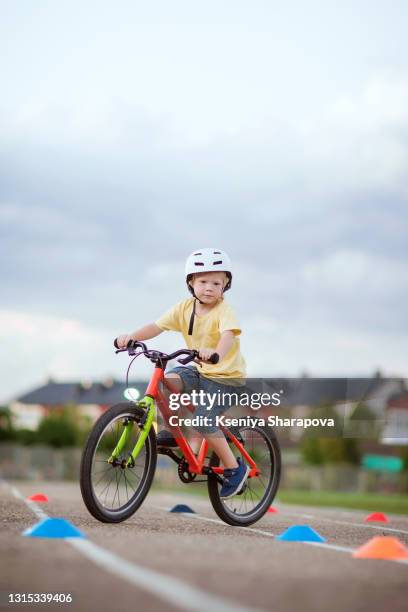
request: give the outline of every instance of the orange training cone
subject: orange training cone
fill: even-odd
[[[406,547],[398,538],[390,536],[376,536],[368,541],[368,542],[353,552],[352,556],[356,558],[379,559],[397,560],[398,559],[408,559],[408,550]]]
[[[366,517],[364,520],[366,521],[364,522],[389,522],[389,520],[386,515],[380,512],[374,512]]]
[[[269,513],[277,513],[278,511],[275,507],[271,506],[270,506],[267,511]]]
[[[38,494],[34,494],[28,497],[29,500],[37,502],[48,502],[48,497],[45,495],[41,493],[36,493]]]

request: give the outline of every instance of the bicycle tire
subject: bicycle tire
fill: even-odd
[[[271,428],[256,425],[253,427],[244,426],[230,429],[236,436],[238,431],[241,436],[244,430],[250,430],[258,432],[267,442],[268,449],[271,457],[271,470],[269,482],[265,494],[260,501],[252,511],[242,514],[238,514],[232,511],[225,502],[238,499],[238,504],[240,500],[238,496],[223,501],[219,494],[221,486],[215,475],[211,473],[208,477],[208,492],[211,503],[217,515],[226,523],[235,526],[248,526],[258,521],[267,511],[276,495],[279,485],[281,473],[281,455],[279,443],[275,434]],[[215,467],[219,466],[220,461],[218,456],[213,452],[210,459],[210,466]],[[232,450],[237,449],[233,445]],[[251,454],[250,449],[246,450]],[[253,479],[248,479],[248,482]]]
[[[116,523],[124,521],[134,514],[143,502],[151,486],[155,472],[157,459],[156,436],[153,426],[150,430],[143,447],[146,459],[142,477],[135,493],[131,498],[122,508],[110,509],[104,506],[97,497],[92,480],[92,470],[93,462],[98,443],[109,426],[114,422],[122,417],[130,417],[135,420],[136,425],[145,414],[145,410],[131,402],[124,402],[115,405],[110,408],[97,420],[88,436],[82,455],[80,469],[80,489],[85,504],[89,512],[99,521],[109,523]]]

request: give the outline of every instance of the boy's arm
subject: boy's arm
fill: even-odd
[[[221,335],[220,341],[215,349],[211,349],[205,348],[199,350],[199,354],[200,358],[204,361],[208,361],[212,354],[215,352],[219,354],[219,360],[220,362],[229,351],[233,343],[234,333],[232,330],[225,330]]]
[[[148,340],[157,336],[162,333],[163,330],[158,327],[155,323],[151,323],[135,331],[131,335],[132,339],[141,341]]]
[[[125,348],[130,340],[136,340],[143,341],[148,340],[157,336],[162,333],[163,330],[158,327],[155,323],[151,323],[135,331],[130,334],[123,334],[117,338],[117,343],[120,348]]]
[[[231,330],[227,330],[222,333],[219,342],[215,350],[219,355],[219,361],[223,361],[222,360],[232,347],[234,336],[234,332]]]

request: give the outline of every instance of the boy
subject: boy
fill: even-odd
[[[232,309],[224,300],[223,293],[231,287],[232,277],[230,258],[225,252],[214,248],[205,248],[193,252],[186,261],[185,273],[187,285],[193,297],[177,304],[160,317],[156,322],[147,325],[129,335],[122,335],[117,338],[118,347],[126,347],[129,340],[145,341],[157,336],[165,330],[181,331],[189,349],[199,349],[201,370],[193,366],[179,366],[166,373],[172,385],[180,392],[190,392],[194,389],[202,389],[207,393],[215,394],[219,392],[237,393],[237,379],[245,378],[245,362],[240,352],[239,336],[241,332]],[[250,469],[240,458],[236,459],[221,431],[213,426],[195,428],[206,438],[209,445],[218,455],[224,466],[224,483],[219,496],[225,499],[234,496],[242,490]],[[170,432],[163,430],[157,436],[157,446],[178,446]],[[199,405],[193,416],[210,416],[206,405]],[[215,404],[211,410],[211,415],[221,414],[229,408]],[[209,363],[210,356],[216,352],[219,356],[219,362],[214,365]]]

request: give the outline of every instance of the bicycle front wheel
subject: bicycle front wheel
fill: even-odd
[[[83,500],[90,513],[97,519],[103,522],[116,523],[126,520],[140,507],[150,488],[155,472],[157,456],[155,430],[151,428],[142,448],[135,461],[131,461],[131,454],[141,433],[140,423],[145,413],[144,409],[130,402],[114,405],[99,418],[90,433],[83,452],[80,470],[80,484]],[[121,447],[113,462],[112,461],[113,449]]]
[[[276,494],[279,485],[281,469],[281,455],[278,441],[272,429],[258,426],[252,427],[244,426],[237,429],[231,429],[232,433],[242,439],[246,451],[256,463],[260,471],[259,475],[252,478],[248,478],[242,492],[232,498],[224,499],[220,498],[221,485],[214,474],[208,476],[208,490],[210,499],[215,511],[222,520],[231,525],[238,526],[247,526],[256,522],[266,513]],[[219,465],[219,457],[213,452],[209,465],[214,467]],[[231,448],[233,452],[237,450],[234,444]]]

